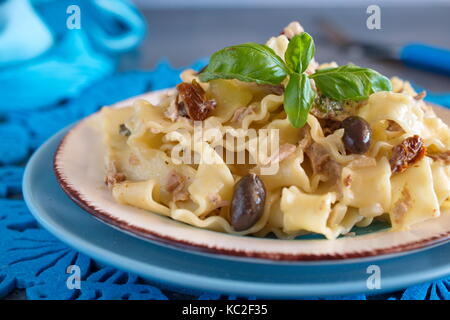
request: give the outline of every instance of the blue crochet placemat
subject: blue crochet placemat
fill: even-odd
[[[178,83],[180,70],[173,68],[166,62],[161,62],[154,70],[143,72],[131,72],[116,74],[99,81],[86,90],[79,96],[39,110],[27,111],[12,111],[4,113],[0,125],[0,298],[5,297],[16,289],[24,289],[28,299],[236,299],[237,297],[206,293],[192,292],[178,288],[170,288],[146,281],[134,275],[101,264],[65,245],[39,226],[28,210],[21,196],[21,182],[25,164],[32,152],[58,130],[96,111],[101,107],[147,91],[171,87]],[[374,296],[359,295],[333,298],[338,299],[450,299],[450,278],[415,286],[400,292]],[[66,283],[67,278],[66,269],[70,265],[78,265],[82,271],[81,276],[81,289],[67,290]],[[195,69],[200,69],[206,62],[201,61],[191,66]],[[436,102],[448,101],[448,97],[436,96]],[[252,300],[256,297],[244,297]]]

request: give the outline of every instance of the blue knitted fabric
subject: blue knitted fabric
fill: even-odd
[[[179,81],[179,70],[173,68],[166,62],[161,62],[155,69],[147,72],[131,72],[113,75],[97,82],[77,97],[35,111],[12,111],[5,114],[0,127],[0,297],[5,297],[15,289],[25,289],[28,299],[177,299],[181,298],[198,299],[235,299],[235,296],[222,296],[217,294],[192,292],[178,288],[169,288],[156,283],[150,283],[134,275],[101,264],[65,245],[39,226],[30,213],[21,197],[21,182],[25,164],[31,153],[56,131],[96,111],[101,107],[144,92],[175,86]],[[404,291],[395,293],[375,296],[358,295],[346,297],[333,297],[337,299],[450,299],[450,278],[408,288]],[[81,289],[69,290],[66,285],[67,276],[66,271],[67,266],[77,264],[82,271],[81,278]],[[196,63],[192,67],[198,70],[204,65],[204,61]],[[444,101],[444,97],[439,96],[440,101]]]

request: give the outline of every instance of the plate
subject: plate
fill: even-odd
[[[338,260],[370,257],[384,255],[402,254],[450,241],[450,214],[442,213],[441,217],[423,222],[406,231],[391,232],[384,224],[384,230],[376,229],[379,224],[375,224],[369,228],[361,228],[361,232],[355,237],[344,237],[331,241],[322,238],[316,239],[302,237],[294,240],[285,240],[232,235],[198,228],[137,208],[116,203],[104,183],[104,155],[101,134],[98,129],[100,114],[96,113],[76,124],[65,136],[56,153],[54,162],[57,179],[65,192],[78,204],[88,212],[107,223],[132,234],[173,246],[225,255],[284,261]],[[167,90],[150,93],[140,97],[157,105],[162,95],[167,94]],[[112,106],[118,108],[130,105],[135,97]]]
[[[275,262],[266,260],[246,259],[230,256],[223,258],[219,255],[204,253],[200,254],[165,246],[136,237],[115,229],[96,219],[78,206],[64,193],[58,184],[52,168],[53,154],[67,132],[65,129],[50,139],[37,150],[28,163],[25,172],[23,183],[24,198],[32,213],[42,226],[64,242],[85,254],[105,263],[155,281],[180,288],[186,288],[211,291],[228,294],[274,298],[295,298],[309,296],[345,295],[365,292],[374,294],[404,288],[414,284],[450,275],[450,244],[445,244],[415,253],[387,259],[371,260],[364,259],[348,261],[317,262]],[[379,268],[381,279],[379,290],[369,290],[366,284],[369,276],[368,268],[374,265]]]

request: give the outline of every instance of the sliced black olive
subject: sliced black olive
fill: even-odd
[[[262,181],[256,174],[248,174],[241,179],[235,186],[233,196],[231,203],[231,224],[236,231],[240,231],[245,230],[251,227],[260,219],[263,214],[266,196],[266,190]]]
[[[372,132],[369,124],[363,118],[356,116],[352,116],[347,118],[342,122],[342,126],[344,130],[343,142],[345,146],[347,152],[351,154],[363,154],[367,152],[370,146]]]

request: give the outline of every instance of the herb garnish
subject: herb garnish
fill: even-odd
[[[271,49],[265,45],[250,43],[227,47],[218,51],[211,56],[209,64],[204,71],[200,73],[199,77],[202,82],[218,79],[237,79],[243,81],[264,84],[278,85],[289,76],[284,95],[284,108],[292,125],[297,128],[304,126],[317,92],[311,86],[309,79],[313,79],[320,93],[336,101],[353,100],[361,100],[365,99],[374,92],[392,90],[390,80],[372,69],[362,68],[351,64],[338,67],[319,70],[308,76],[304,73],[315,54],[315,46],[312,38],[308,33],[304,32],[291,38],[285,54],[285,62]]]

